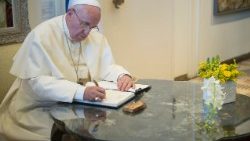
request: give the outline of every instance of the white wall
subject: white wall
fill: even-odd
[[[184,0],[186,1],[180,0],[174,0],[174,5],[173,3],[174,11],[173,20],[174,24],[173,26],[174,30],[173,35],[173,39],[174,45],[172,46],[173,50],[172,55],[173,56],[172,61],[173,59],[171,66],[173,67],[172,72],[172,77],[174,77],[182,75],[187,73],[188,63],[189,56],[188,55],[189,50],[192,46],[191,41],[192,40],[191,36],[193,24],[190,23],[194,20],[192,20],[192,4],[190,0]]]
[[[246,53],[250,52],[250,12],[244,13],[239,13],[231,15],[227,15],[218,17],[213,17],[212,13],[213,13],[211,5],[214,4],[210,1],[205,1],[201,0],[200,5],[200,24],[199,51],[198,49],[199,56],[199,60],[203,60],[207,58],[205,57],[216,55],[216,54],[220,55],[223,60],[231,58]]]
[[[224,16],[216,17],[213,16],[213,0],[157,0],[157,2],[153,0],[126,0],[119,10],[115,9],[112,4],[112,0],[101,1],[103,8],[103,17],[104,33],[109,40],[116,59],[118,63],[123,65],[130,71],[141,78],[153,78],[172,79],[177,76],[188,74],[191,78],[196,74],[198,63],[211,56],[220,55],[222,60],[228,59],[245,54],[250,52],[250,42],[249,38],[250,30],[250,16],[249,12],[233,14]]]
[[[218,55],[221,57],[221,60],[225,60],[245,54],[250,52],[250,39],[249,41],[250,33],[250,12],[245,12],[226,15],[220,16],[213,16],[213,0],[209,1],[199,0],[189,0],[190,5],[192,13],[190,17],[193,20],[186,24],[192,25],[190,27],[191,31],[190,36],[191,38],[189,43],[190,47],[187,48],[191,49],[187,52],[188,56],[188,64],[187,71],[190,77],[195,76],[199,62],[206,60],[206,58]]]
[[[157,2],[153,0],[126,0],[119,10],[115,9],[112,3],[112,0],[105,0],[101,1],[103,10],[102,12],[104,33],[107,37],[112,48],[113,53],[118,64],[120,64],[127,68],[131,73],[140,78],[153,78],[170,79],[172,74],[171,73],[172,62],[173,36],[173,0],[157,0]]]

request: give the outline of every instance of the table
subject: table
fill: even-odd
[[[125,141],[146,141],[144,140],[161,141],[165,140],[172,141],[179,141],[183,140],[187,141],[204,140],[229,140],[233,139],[242,140],[250,140],[250,98],[243,95],[237,95],[236,102],[223,105],[223,108],[214,116],[210,119],[209,115],[203,103],[202,98],[201,84],[197,84],[190,82],[181,82],[162,80],[140,80],[138,83],[151,85],[152,88],[147,92],[141,94],[135,99],[141,99],[146,103],[147,108],[136,114],[126,114],[122,111],[122,107],[118,110],[75,104],[58,104],[52,107],[52,116],[55,122],[54,130],[55,136],[52,134],[52,138],[58,138],[57,132],[63,132],[65,138],[70,139],[106,140]],[[61,118],[63,117],[67,117],[68,111],[73,111],[77,115],[82,112],[83,113],[81,118]]]

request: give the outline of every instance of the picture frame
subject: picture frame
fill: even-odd
[[[214,15],[216,15],[216,16],[228,14],[240,12],[250,10],[250,0],[214,0]]]
[[[28,17],[28,1],[26,0],[10,0],[12,4],[12,10],[13,26],[9,27],[1,27],[0,30],[0,46],[6,44],[14,43],[18,43],[23,42],[23,41],[28,33],[29,33],[30,29]]]

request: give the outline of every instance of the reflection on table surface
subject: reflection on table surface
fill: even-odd
[[[4,138],[9,139],[32,140],[83,140],[87,139],[96,140],[135,140],[139,141],[146,140],[183,140],[187,141],[204,140],[215,140],[236,138],[241,139],[247,139],[250,135],[250,109],[250,98],[242,95],[237,95],[236,102],[224,105],[222,109],[212,120],[213,124],[209,125],[204,124],[207,119],[208,113],[206,113],[206,108],[203,104],[201,86],[190,82],[178,82],[162,80],[140,80],[139,83],[151,85],[152,89],[147,92],[142,93],[139,97],[147,104],[147,108],[141,112],[136,114],[126,114],[122,111],[122,107],[119,109],[111,109],[77,104],[55,103],[31,103],[16,109],[9,109],[1,114],[0,118],[1,122],[0,131]]]

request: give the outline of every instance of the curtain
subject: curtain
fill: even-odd
[[[69,0],[65,0],[65,6],[66,12],[67,12]]]

